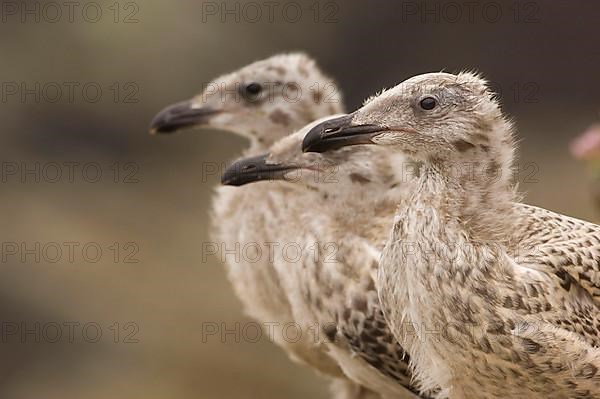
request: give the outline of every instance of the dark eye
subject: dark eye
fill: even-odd
[[[432,110],[437,104],[437,102],[435,98],[431,97],[424,97],[420,102],[420,107],[425,110]]]
[[[243,89],[243,95],[248,99],[254,99],[261,93],[263,88],[260,84],[256,83],[253,82],[246,85]]]

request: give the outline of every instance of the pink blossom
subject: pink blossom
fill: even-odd
[[[572,141],[570,145],[570,149],[571,153],[575,158],[583,160],[588,160],[600,155],[600,124],[594,124],[588,128],[585,132]]]

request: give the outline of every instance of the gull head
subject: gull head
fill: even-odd
[[[236,186],[262,181],[284,181],[288,183],[308,187],[331,196],[345,196],[357,190],[375,192],[378,188],[391,189],[402,187],[402,180],[411,178],[414,174],[415,167],[413,163],[407,162],[405,157],[389,147],[377,146],[349,146],[323,153],[302,153],[302,143],[306,133],[325,120],[338,119],[337,115],[312,122],[302,129],[280,140],[270,147],[268,152],[259,156],[244,158],[239,160],[226,169],[222,176],[222,184]]]
[[[207,84],[203,92],[192,98],[167,107],[158,113],[151,122],[150,132],[164,134],[177,132],[185,129],[198,128],[230,131],[248,138],[253,145],[267,148],[275,141],[314,120],[327,115],[343,112],[343,106],[340,92],[334,82],[322,73],[314,60],[301,53],[277,55],[248,65],[232,73],[220,77]]]
[[[303,143],[303,152],[323,152],[359,144],[374,144],[392,147],[421,162],[441,161],[473,160],[490,156],[508,159],[512,157],[513,147],[511,124],[503,115],[493,93],[489,89],[485,80],[472,73],[465,72],[460,74],[433,73],[416,76],[366,101],[363,107],[352,113],[317,125],[308,132]]]

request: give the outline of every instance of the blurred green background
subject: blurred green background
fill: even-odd
[[[272,21],[264,2],[138,1],[74,2],[72,16],[64,2],[2,1],[0,32],[2,207],[0,302],[0,397],[13,399],[94,398],[326,398],[327,385],[310,371],[296,365],[264,338],[257,343],[201,336],[203,323],[248,323],[215,255],[203,260],[202,243],[209,240],[209,204],[219,175],[206,175],[206,165],[221,164],[237,156],[246,143],[223,132],[194,132],[166,137],[150,137],[146,131],[150,120],[162,107],[195,95],[214,77],[279,52],[302,50],[315,57],[324,70],[339,82],[349,109],[357,108],[367,96],[422,72],[478,70],[501,92],[504,109],[516,120],[520,143],[519,159],[521,187],[527,202],[581,218],[598,221],[584,165],[570,158],[568,143],[598,117],[600,98],[598,27],[600,3],[589,1],[482,2],[475,6],[460,2],[410,1],[275,1]],[[71,340],[65,323],[79,323]],[[65,253],[73,241],[74,259]],[[57,245],[64,251],[56,262],[55,252]],[[54,342],[57,324],[62,336]],[[55,179],[58,164],[62,176]],[[56,86],[63,92],[57,100]],[[256,4],[263,14],[256,17]]]

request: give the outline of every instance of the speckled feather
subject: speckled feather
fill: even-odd
[[[298,297],[294,279],[289,279],[288,265],[277,271],[271,259],[264,256],[251,263],[243,258],[235,260],[229,257],[226,263],[230,280],[249,315],[263,322],[275,322],[274,340],[288,352],[292,358],[310,366],[327,376],[335,378],[332,388],[333,397],[340,399],[365,399],[382,397],[364,386],[360,370],[348,372],[348,366],[339,363],[362,364],[366,361],[383,371],[369,370],[377,378],[390,381],[392,388],[382,391],[406,391],[397,382],[409,387],[409,379],[406,374],[407,363],[390,333],[380,334],[383,318],[378,306],[372,275],[366,274],[362,279],[367,282],[364,292],[357,291],[354,302],[341,302],[321,295],[319,289],[306,288],[304,297]],[[343,106],[338,88],[319,71],[314,61],[303,55],[292,54],[276,56],[253,64],[233,73],[216,79],[212,87],[222,87],[231,92],[237,86],[251,82],[278,82],[277,87],[299,86],[303,94],[300,101],[285,101],[280,95],[246,104],[242,102],[226,104],[227,114],[213,120],[213,127],[234,131],[250,139],[250,148],[244,152],[245,156],[257,155],[283,136],[315,119],[329,114],[341,112]],[[268,191],[262,184],[239,187],[219,187],[213,201],[215,241],[228,249],[258,243],[264,254],[270,251],[261,244],[274,243],[284,244],[298,238],[284,235],[289,231],[302,231],[303,225],[289,213],[288,207],[282,206],[300,198],[321,200],[318,192],[309,194],[301,187],[279,182],[271,182]],[[327,321],[340,320],[349,313],[353,325],[339,331],[344,337],[334,337],[335,344],[324,343],[307,334],[315,323],[323,327]],[[303,333],[300,341],[285,339],[282,328],[291,322],[301,324]],[[218,92],[196,97],[200,107],[220,97]],[[385,367],[381,367],[382,348],[386,348]],[[370,258],[363,270],[368,271],[375,262]],[[388,214],[392,214],[395,205],[392,201]],[[328,317],[306,317],[319,313]],[[414,397],[409,393],[392,397]],[[342,269],[349,270],[357,265],[353,264]],[[384,241],[384,235],[380,235],[381,247]],[[378,389],[378,384],[365,384]],[[305,302],[310,295],[315,300]],[[371,331],[374,339],[368,342]],[[325,307],[332,312],[322,312]],[[371,233],[380,227],[373,227]],[[360,305],[354,311],[353,305]],[[331,350],[333,344],[337,349]]]
[[[372,140],[408,153],[423,164],[419,178],[410,185],[408,197],[399,206],[394,225],[380,264],[380,295],[387,318],[396,335],[410,354],[416,375],[424,386],[442,386],[439,397],[587,398],[600,397],[600,352],[598,348],[598,312],[594,278],[599,227],[519,203],[510,179],[514,148],[510,123],[503,117],[496,102],[481,79],[469,73],[458,74],[431,74],[415,77],[369,102],[354,118],[362,123],[377,123],[395,127],[383,137]],[[439,109],[429,114],[407,109],[428,94],[439,100]],[[465,174],[464,164],[477,172]]]
[[[531,206],[521,205],[519,209],[522,215],[517,222],[521,232],[520,242],[522,247],[527,247],[532,251],[526,256],[521,257],[521,262],[550,273],[555,272],[560,278],[566,291],[570,288],[571,282],[575,282],[593,297],[595,301],[600,302],[600,226],[543,209]],[[596,333],[600,334],[600,330]]]
[[[382,148],[352,147],[324,155],[301,153],[301,141],[313,124],[278,142],[271,149],[268,161],[279,166],[295,165],[301,172],[291,172],[296,178],[284,185],[280,182],[256,183],[270,192],[281,191],[284,195],[278,205],[285,205],[289,220],[278,228],[281,242],[294,242],[303,249],[301,260],[276,259],[275,266],[285,287],[297,320],[301,320],[307,328],[318,325],[327,341],[330,353],[353,380],[387,397],[412,397],[417,391],[409,371],[409,359],[388,328],[378,299],[375,282],[380,253],[391,225],[397,202],[402,195],[401,178],[396,175],[394,166],[404,166],[404,158]]]
[[[217,78],[207,86],[206,92],[197,96],[194,101],[196,107],[208,106],[227,110],[211,120],[210,127],[231,132],[249,138],[250,146],[244,152],[245,156],[256,155],[265,151],[274,142],[315,119],[342,111],[343,104],[339,90],[333,81],[322,73],[314,61],[305,55],[296,53],[278,55],[259,61]],[[336,381],[336,399],[357,399],[367,394],[347,380],[337,364],[321,347],[305,337],[295,342],[283,338],[283,327],[295,321],[292,308],[269,256],[262,256],[253,261],[241,255],[237,257],[230,255],[224,259],[229,279],[247,314],[262,323],[275,323],[273,341],[283,348],[293,360],[309,366],[326,376],[341,380]],[[285,213],[269,205],[279,201],[278,193],[268,193],[256,186],[235,187],[219,186],[213,199],[213,241],[223,249],[239,251],[249,245],[259,245],[265,254],[270,250],[265,244],[279,241],[276,228],[285,218]],[[250,83],[258,83],[271,88],[265,97],[246,101],[230,94]],[[303,95],[296,101],[288,101],[279,88],[291,86],[299,87]],[[327,102],[310,94],[326,87],[331,91]]]

